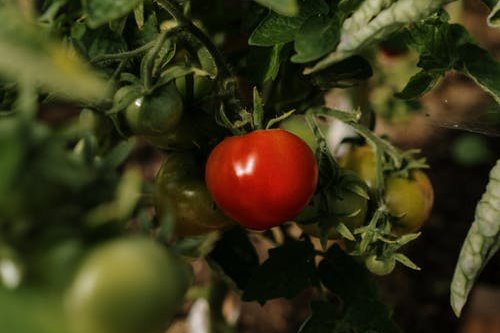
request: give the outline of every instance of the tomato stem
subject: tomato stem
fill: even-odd
[[[155,62],[156,57],[160,51],[163,45],[168,38],[177,33],[181,30],[181,27],[175,27],[168,30],[162,31],[156,39],[152,48],[145,57],[145,63],[143,68],[141,68],[142,73],[141,74],[144,80],[144,85],[147,90],[151,89],[152,83],[153,69]]]
[[[221,90],[226,91],[230,93],[226,101],[232,113],[236,115],[243,109],[239,92],[237,81],[230,68],[226,63],[222,55],[216,47],[203,31],[193,24],[190,20],[185,17],[181,7],[175,1],[169,0],[157,0],[157,3],[163,8],[176,20],[180,27],[184,28],[202,44],[213,60],[217,69],[217,74],[218,84]]]
[[[95,64],[106,61],[122,61],[122,60],[138,56],[147,51],[154,46],[156,41],[151,41],[133,50],[128,51],[124,52],[109,54],[102,54],[95,57],[90,60],[90,64]]]

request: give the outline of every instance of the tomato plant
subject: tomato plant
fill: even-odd
[[[75,278],[66,295],[66,305],[72,332],[78,333],[82,332],[110,333],[143,331],[148,333],[163,332],[167,324],[171,320],[181,303],[190,281],[189,272],[182,261],[152,241],[145,238],[124,238],[105,243],[92,250],[84,260],[77,272]]]
[[[305,142],[296,136],[284,130],[275,129],[262,131],[258,130],[242,136],[229,137],[216,146],[207,160],[205,176],[208,188],[218,206],[229,216],[245,227],[258,230],[268,229],[289,221],[299,214],[308,203],[316,188],[318,172],[316,161],[312,152]]]
[[[371,275],[389,275],[398,264],[417,271],[423,256],[407,257],[404,250],[409,243],[426,242],[440,226],[430,216],[434,198],[433,185],[424,171],[431,167],[417,149],[422,141],[408,140],[405,128],[430,120],[422,115],[439,107],[446,126],[453,127],[464,112],[449,113],[452,105],[465,105],[469,98],[451,88],[458,81],[469,89],[482,89],[485,94],[475,93],[474,115],[482,112],[489,131],[498,134],[495,118],[500,100],[500,63],[474,41],[446,0],[362,0],[350,1],[294,0],[203,0],[47,0],[39,1],[0,1],[0,327],[12,333],[152,333],[165,331],[181,303],[186,306],[177,319],[190,321],[202,312],[204,326],[196,331],[237,332],[240,311],[227,311],[227,296],[263,303],[278,298],[292,298],[308,289],[298,313],[311,313],[305,320],[294,312],[284,324],[301,332],[399,332],[396,318],[377,291]],[[459,314],[476,277],[498,249],[498,167],[494,167],[462,252],[452,288],[452,306]],[[499,4],[483,1],[491,9],[486,24],[498,27]],[[427,145],[425,152],[431,152],[439,168],[443,151]],[[196,274],[193,288],[186,292],[192,282],[185,261],[192,261]],[[466,129],[487,135],[479,121]],[[447,141],[433,138],[438,149]],[[267,311],[268,319],[280,311]],[[420,229],[428,218],[431,226]],[[448,227],[438,237],[447,237]]]

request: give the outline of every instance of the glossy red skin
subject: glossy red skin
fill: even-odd
[[[318,167],[312,151],[304,141],[295,135],[287,131],[279,129],[258,130],[245,135],[226,138],[214,148],[209,157],[206,166],[205,178],[208,189],[219,208],[227,215],[246,228],[258,230],[265,230],[291,220],[299,214],[309,202],[316,189],[318,174]]]

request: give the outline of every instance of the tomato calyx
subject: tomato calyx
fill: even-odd
[[[253,93],[253,109],[251,113],[245,109],[242,109],[238,112],[237,119],[233,121],[230,119],[226,113],[223,105],[221,105],[217,114],[217,118],[218,124],[230,130],[235,135],[242,135],[255,130],[268,130],[277,124],[294,114],[295,110],[291,110],[268,120],[265,124],[264,113],[264,106],[260,94],[254,86]]]

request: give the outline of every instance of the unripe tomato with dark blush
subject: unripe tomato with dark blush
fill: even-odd
[[[169,84],[158,88],[149,95],[135,99],[124,111],[126,122],[133,134],[156,135],[161,134],[169,131],[176,127],[180,121],[183,110],[183,101],[174,84]]]
[[[246,228],[258,230],[264,230],[291,220],[299,214],[309,202],[316,189],[318,174],[318,167],[312,151],[304,141],[295,135],[287,131],[279,129],[257,130],[248,134],[226,138],[214,148],[207,160],[205,178],[208,188],[218,207],[230,217]]]
[[[166,213],[172,214],[175,219],[174,233],[178,237],[183,237],[194,236],[208,233],[213,231],[222,230],[234,225],[234,223],[215,206],[211,197],[203,180],[203,168],[199,166],[194,156],[188,152],[175,152],[168,155],[156,177],[154,197],[156,213],[161,220]]]

